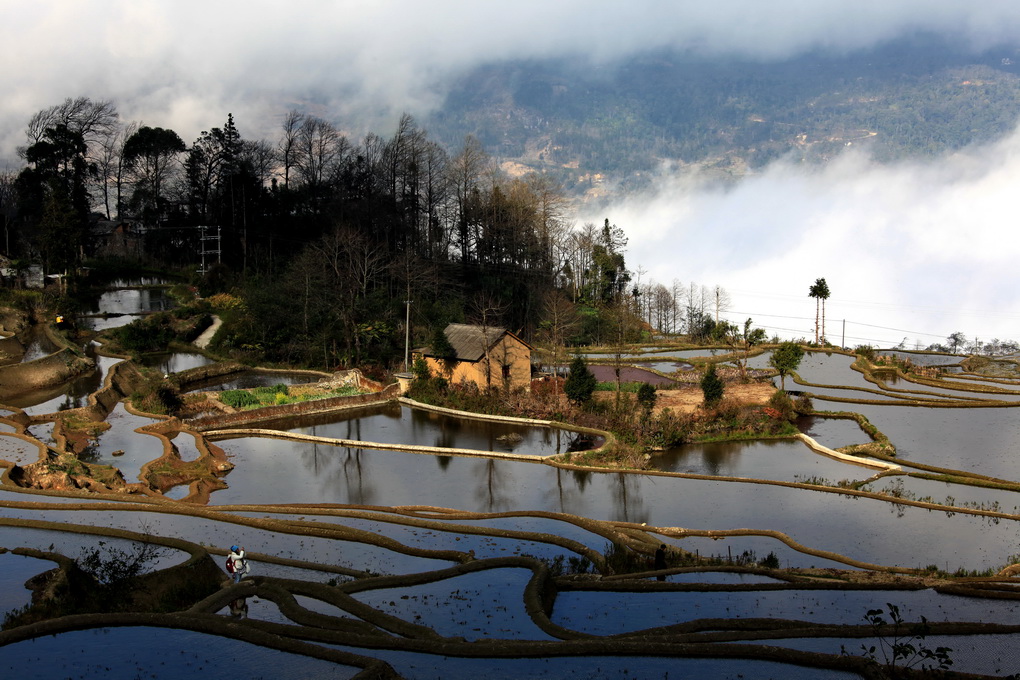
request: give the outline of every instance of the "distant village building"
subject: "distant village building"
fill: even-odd
[[[504,328],[462,324],[449,324],[443,331],[454,352],[449,356],[439,356],[429,346],[414,350],[414,358],[423,357],[432,375],[440,375],[453,383],[468,382],[476,384],[480,389],[509,387],[515,389],[530,390],[531,372],[531,346]]]
[[[139,258],[143,253],[144,235],[138,225],[130,220],[96,220],[92,226],[92,232],[96,242],[97,255],[101,257],[112,257]]]

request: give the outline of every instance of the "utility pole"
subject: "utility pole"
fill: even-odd
[[[845,319],[843,319],[842,326],[842,338],[841,345],[844,349],[846,347],[845,338],[845,331],[846,323]]]
[[[215,235],[208,235],[206,231],[210,228],[203,225],[197,227],[199,231],[200,245],[201,263],[200,274],[205,275],[208,271],[206,259],[206,255],[216,254],[216,263],[221,263],[221,233],[219,225],[217,227]],[[207,248],[207,241],[216,241],[214,249]]]
[[[404,371],[407,372],[409,367],[409,332],[410,328],[409,324],[410,312],[410,306],[412,301],[409,299],[405,301],[406,307],[405,332],[405,348]]]

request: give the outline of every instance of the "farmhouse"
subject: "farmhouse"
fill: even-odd
[[[444,355],[430,347],[415,349],[415,356],[424,358],[432,374],[442,376],[452,383],[469,382],[475,383],[480,389],[504,387],[530,389],[531,369],[531,346],[506,329],[498,327],[461,324],[449,324],[443,331],[452,349]]]

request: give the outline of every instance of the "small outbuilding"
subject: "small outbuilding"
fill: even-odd
[[[415,358],[423,357],[432,375],[440,375],[452,383],[469,382],[476,384],[480,389],[495,388],[505,388],[530,390],[531,372],[531,352],[533,348],[510,331],[500,327],[463,324],[450,324],[443,330],[451,349],[444,356],[429,347],[414,350]]]

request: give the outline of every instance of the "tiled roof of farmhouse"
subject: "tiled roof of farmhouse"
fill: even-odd
[[[496,344],[507,331],[501,327],[483,327],[478,325],[460,324],[450,323],[445,330],[445,334],[456,353],[456,359],[462,361],[478,361],[484,356],[485,350]]]

